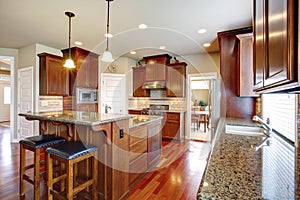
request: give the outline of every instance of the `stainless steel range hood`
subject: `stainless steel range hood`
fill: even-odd
[[[144,89],[165,89],[166,87],[166,82],[164,81],[153,81],[149,82],[145,82],[142,87]]]

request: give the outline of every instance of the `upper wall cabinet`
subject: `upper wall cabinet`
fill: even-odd
[[[98,85],[98,59],[99,55],[89,51],[76,47],[72,47],[71,50],[71,56],[74,61],[76,68],[75,70],[70,70],[70,93],[75,95],[74,91],[75,87],[91,88],[96,89],[97,89]],[[63,55],[65,59],[69,57],[69,49],[64,49],[63,51],[62,49]]]
[[[146,81],[165,81],[166,79],[166,64],[167,66],[170,62],[171,56],[170,56],[167,54],[164,54],[160,55],[144,57],[145,62],[146,66]]]
[[[136,97],[149,97],[150,95],[150,91],[142,88],[143,85],[145,81],[146,75],[146,67],[142,66],[138,67],[134,67],[133,70],[133,96]]]
[[[167,72],[166,91],[166,96],[169,97],[185,97],[185,93],[186,75],[186,68],[187,64],[184,62],[179,63],[169,64],[167,67]]]
[[[253,92],[253,39],[253,33],[246,33],[244,34],[239,34],[235,36],[238,38],[237,43],[237,74],[237,95],[241,97],[252,97],[259,96]]]
[[[40,95],[54,95],[65,96],[69,95],[69,73],[68,69],[64,68],[63,65],[63,59],[62,57],[46,53],[40,53],[42,54],[38,54],[39,58],[40,72],[39,70],[40,76]]]
[[[255,91],[276,91],[293,87],[298,86],[296,71],[297,73],[297,46],[296,42],[298,37],[297,20],[298,16],[295,15],[298,9],[295,4],[296,1],[292,0],[254,0],[254,69],[253,67],[254,75],[254,87]]]

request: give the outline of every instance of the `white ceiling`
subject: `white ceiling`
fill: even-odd
[[[159,46],[166,46],[166,51],[172,54],[181,56],[204,52],[203,43],[211,43],[216,41],[217,32],[227,30],[243,27],[251,25],[252,17],[252,0],[115,0],[111,2],[110,17],[110,31],[114,36],[110,41],[109,48],[115,57],[126,55],[132,50],[138,50],[135,59],[139,59],[143,56],[160,52]],[[106,44],[104,35],[106,28],[107,2],[104,0],[53,0],[49,1],[41,0],[0,0],[0,48],[20,48],[32,44],[37,43],[52,47],[59,49],[64,49],[68,47],[68,18],[64,15],[65,11],[71,11],[75,13],[75,18],[72,18],[72,43],[79,41],[83,42],[82,48],[102,54],[105,49]],[[140,30],[136,27],[141,23],[146,23],[149,28],[144,30]],[[201,28],[206,28],[207,32],[201,35],[196,32]],[[212,47],[210,51],[215,51]]]

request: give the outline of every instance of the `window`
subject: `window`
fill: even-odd
[[[11,102],[11,88],[6,86],[4,88],[4,104],[10,104]]]
[[[296,115],[296,107],[297,109],[296,102],[297,96],[294,94],[264,94],[262,97],[262,102],[263,108],[262,106],[263,117],[265,121],[269,117],[271,122],[271,127],[276,131],[293,141],[295,141],[296,129],[296,124],[297,120]]]

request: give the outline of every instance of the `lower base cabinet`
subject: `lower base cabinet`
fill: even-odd
[[[166,113],[165,120],[165,122],[162,133],[162,138],[166,140],[180,140],[180,113]]]
[[[148,124],[139,126],[132,128],[130,128],[129,133],[129,185],[131,189],[144,175],[160,161],[161,151],[161,121],[159,120]]]

